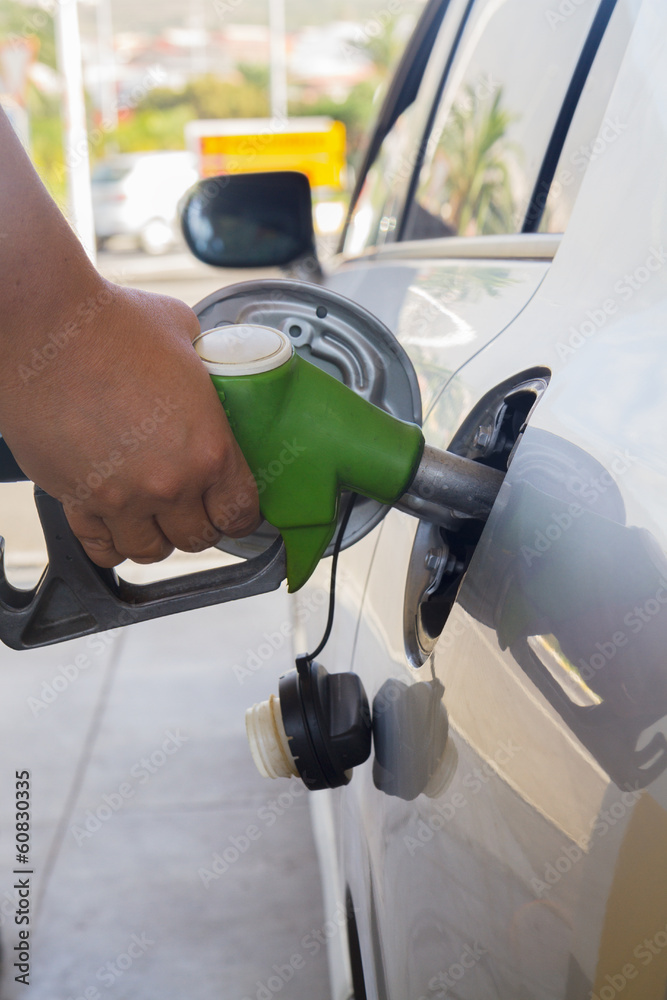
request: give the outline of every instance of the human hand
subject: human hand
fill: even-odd
[[[31,348],[18,343],[13,351],[14,371],[6,364],[0,388],[0,429],[22,470],[48,493],[63,502],[68,521],[90,558],[100,566],[111,567],[128,558],[145,564],[163,559],[175,548],[195,552],[217,542],[223,533],[235,537],[250,533],[260,521],[256,485],[230,429],[210,379],[190,342],[200,331],[195,314],[179,300],[109,284],[91,270],[75,295],[68,291],[57,314],[51,313],[37,334],[32,325]]]

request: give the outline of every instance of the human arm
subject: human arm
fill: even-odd
[[[179,300],[121,287],[102,278],[38,178],[4,114],[0,110],[0,430],[25,474],[63,504],[70,524],[90,557],[101,566],[112,566],[127,558],[146,563],[162,559],[175,547],[191,552],[215,543],[223,534],[246,535],[259,521],[257,490],[208,376],[190,343],[200,330],[194,313]]]

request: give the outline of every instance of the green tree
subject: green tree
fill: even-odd
[[[352,87],[344,101],[338,102],[324,95],[313,102],[299,101],[290,101],[290,113],[297,115],[326,115],[343,122],[347,126],[348,160],[353,167],[358,167],[375,117],[383,99],[392,72],[404,49],[411,25],[415,22],[422,3],[402,4],[401,16],[388,15],[386,11],[372,11],[360,31],[359,37],[349,43],[350,47],[363,53],[369,58],[373,68],[370,76]],[[359,17],[359,9],[349,17]]]
[[[150,91],[135,108],[122,115],[116,131],[103,137],[102,141],[94,150],[94,159],[111,151],[130,152],[184,148],[184,132],[187,121],[204,118],[220,119],[244,117],[265,117],[269,114],[268,95],[257,83],[244,82],[236,84],[209,74],[192,79],[183,89],[157,88]]]
[[[343,102],[337,102],[332,97],[323,96],[313,102],[290,102],[290,114],[295,116],[314,115],[324,115],[343,122],[346,126],[348,158],[351,163],[356,166],[368,134],[374,112],[374,95],[376,91],[376,85],[373,81],[367,80],[359,83],[353,87]]]
[[[117,130],[103,137],[102,142],[93,148],[91,159],[95,160],[113,152],[123,153],[159,150],[176,150],[184,148],[184,130],[186,122],[195,118],[192,107],[187,104],[181,103],[171,107],[158,110],[143,110],[129,113],[121,118]]]
[[[425,207],[437,214],[443,202],[448,206],[447,222],[460,235],[492,234],[512,231],[513,201],[508,162],[513,148],[504,138],[513,117],[502,107],[502,90],[498,89],[489,102],[479,101],[472,86],[468,85],[462,98],[456,101],[450,113],[435,154],[435,162],[441,161],[446,177],[443,187],[438,185],[437,198],[438,205],[428,206],[429,197],[426,191]],[[438,178],[438,170],[431,173]]]
[[[165,88],[157,88],[149,92],[136,108],[137,116],[143,113],[188,107],[191,118],[213,118],[264,117],[269,114],[269,104],[267,91],[257,84],[245,82],[235,83],[219,78],[211,73],[191,79],[184,88],[176,91]]]
[[[377,75],[379,79],[384,79],[395,65],[400,57],[405,46],[405,33],[397,17],[384,18],[378,15],[369,20],[362,29],[363,37],[352,44],[367,56],[373,64]]]
[[[27,92],[27,108],[30,125],[30,152],[34,165],[51,194],[60,203],[64,202],[65,188],[63,166],[64,160],[60,100],[43,94],[29,81]],[[20,38],[32,39],[37,45],[37,59],[54,69],[56,65],[56,54],[54,25],[52,16],[41,8],[19,3],[14,0],[0,0],[0,42],[9,43]]]
[[[270,85],[270,74],[269,67],[263,64],[245,63],[237,65],[237,69],[246,83],[262,90],[268,92]]]
[[[269,102],[267,90],[255,84],[244,83],[240,84],[222,80],[210,74],[193,80],[185,88],[186,100],[194,107],[197,118],[211,118],[264,117],[269,114]]]
[[[55,69],[56,63],[55,38],[53,19],[51,15],[41,8],[19,3],[14,0],[0,0],[0,40],[10,42],[14,39],[24,37],[33,38],[39,43],[38,59]]]

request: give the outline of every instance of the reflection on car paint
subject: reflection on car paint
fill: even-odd
[[[519,451],[501,517],[482,545],[489,570],[484,594],[471,598],[462,587],[461,604],[496,629],[501,649],[509,649],[522,668],[620,788],[645,787],[667,768],[667,741],[663,733],[650,731],[667,713],[667,678],[664,671],[664,650],[667,644],[667,559],[648,530],[626,525],[623,501],[613,478],[597,461],[576,446],[547,432],[529,429]],[[622,474],[623,457],[619,455],[616,474]]]
[[[392,678],[382,686],[373,699],[372,712],[374,753],[373,780],[376,788],[390,795],[394,795],[409,801],[422,793],[432,797],[442,794],[455,770],[457,759],[455,747],[452,741],[448,740],[449,726],[447,714],[443,701],[444,687],[435,677],[431,682],[423,682],[410,685]]]

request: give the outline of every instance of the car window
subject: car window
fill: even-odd
[[[407,182],[411,173],[409,159],[405,164],[401,164],[401,152],[404,148],[404,138],[409,130],[410,119],[414,117],[414,103],[399,118],[383,141],[376,160],[368,171],[354,211],[351,217],[344,247],[346,252],[355,254],[368,247],[384,241],[383,236],[395,228],[395,219],[390,220],[385,208],[395,181],[404,169],[408,170]]]
[[[397,117],[390,113],[389,119],[392,123],[386,134],[373,138],[382,142],[366,170],[350,216],[343,244],[343,252],[355,254],[366,248],[384,242],[396,229],[396,219],[393,209],[394,203],[408,187],[418,157],[420,140],[426,127],[435,92],[440,84],[443,62],[453,47],[462,18],[470,0],[443,0],[441,6],[441,19],[433,37],[428,40],[428,51],[426,58],[420,50],[417,55],[425,60],[421,69],[412,65],[409,78],[420,72],[418,85],[412,78],[409,82],[416,92],[407,105],[398,97]]]
[[[560,15],[552,0],[477,0],[469,17],[425,146],[424,162],[417,180],[415,194],[400,238],[421,239],[437,236],[471,236],[519,232],[565,97],[599,4],[591,0],[572,5],[568,16]]]
[[[606,107],[624,54],[627,48],[636,14],[636,6],[630,2],[621,2],[616,7],[583,91],[570,127],[544,206],[538,200],[527,213],[524,228],[534,229],[539,222],[539,231],[550,233],[564,232],[588,165],[600,157],[623,136],[627,124],[605,116]]]

